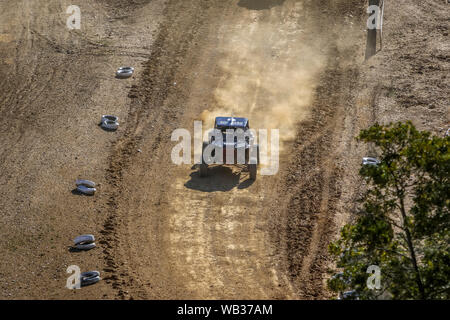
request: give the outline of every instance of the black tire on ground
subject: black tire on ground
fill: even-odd
[[[249,164],[248,166],[248,170],[250,174],[250,179],[252,180],[256,180],[257,172],[257,164]]]
[[[208,143],[207,142],[203,142],[202,153],[202,162],[199,166],[200,176],[202,177],[206,177],[208,174],[208,165],[203,158],[203,153],[205,149],[208,145]]]

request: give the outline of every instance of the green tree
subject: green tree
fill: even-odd
[[[411,122],[383,125],[376,124],[360,133],[358,140],[375,146],[381,162],[377,165],[363,165],[359,171],[366,184],[358,211],[349,223],[342,228],[341,237],[329,245],[330,252],[337,261],[337,266],[344,271],[328,281],[329,288],[337,293],[353,289],[361,299],[383,298],[402,299],[450,299],[450,256],[449,252],[450,236],[449,228],[450,160],[449,145],[450,137],[441,138],[424,131],[418,131]],[[378,265],[381,270],[381,289],[372,291],[367,285],[367,280],[370,275],[366,272],[369,265]]]

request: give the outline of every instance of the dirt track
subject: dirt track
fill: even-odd
[[[327,255],[327,246],[351,211],[357,191],[357,170],[361,156],[367,151],[353,141],[359,130],[386,116],[378,107],[379,96],[390,90],[381,83],[372,86],[371,63],[363,64],[364,44],[365,2],[355,0],[237,0],[226,3],[222,0],[162,1],[158,0],[110,1],[79,0],[83,20],[81,31],[68,31],[65,26],[67,3],[52,0],[43,5],[37,1],[17,0],[0,3],[0,60],[1,204],[1,234],[9,239],[1,245],[0,278],[0,298],[145,299],[205,298],[220,299],[314,299],[331,297],[325,288],[326,270],[331,264]],[[282,142],[279,173],[274,176],[261,176],[252,184],[248,179],[248,173],[236,168],[214,168],[210,177],[201,180],[195,168],[185,165],[178,167],[171,162],[171,132],[178,127],[193,131],[193,120],[204,119],[209,127],[211,117],[220,113],[247,116],[253,128],[279,128]],[[101,270],[103,281],[94,286],[72,291],[66,289],[66,267],[72,264],[79,265],[82,270]],[[75,236],[85,233],[95,233],[99,248],[86,252],[69,252],[68,247]],[[71,193],[76,178],[87,178],[100,183],[98,194],[91,198]],[[97,125],[101,114],[118,114],[121,125],[116,133],[102,131]],[[135,65],[136,75],[130,80],[114,80],[114,68],[120,65]],[[442,89],[435,96],[434,112],[447,113],[443,97],[449,93]],[[448,68],[444,58],[438,68]]]

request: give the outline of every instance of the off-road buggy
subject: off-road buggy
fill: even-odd
[[[228,117],[217,117],[215,120],[214,130],[210,134],[209,141],[203,143],[202,162],[200,165],[200,176],[204,177],[208,175],[208,167],[212,165],[242,165],[247,166],[251,180],[255,180],[257,175],[257,168],[259,164],[259,147],[255,142],[254,130],[250,130],[248,118]]]

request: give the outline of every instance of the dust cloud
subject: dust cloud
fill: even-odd
[[[232,116],[249,118],[250,127],[254,129],[280,129],[280,143],[291,140],[295,137],[296,127],[299,122],[308,116],[315,88],[318,82],[318,76],[323,69],[325,62],[325,58],[320,49],[320,44],[315,42],[310,34],[305,33],[300,14],[301,10],[301,2],[292,7],[280,9],[279,7],[264,13],[253,12],[249,19],[249,23],[236,26],[234,31],[220,43],[223,57],[218,63],[224,75],[214,93],[216,104],[202,113],[201,118],[208,129],[213,126],[215,116]]]

